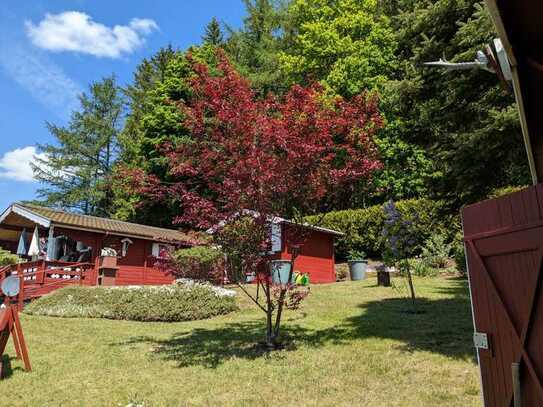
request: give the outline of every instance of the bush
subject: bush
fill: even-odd
[[[8,251],[1,248],[0,249],[0,266],[5,266],[18,263],[19,259],[17,255],[12,254]]]
[[[465,249],[464,244],[461,233],[458,233],[456,236],[452,246],[452,255],[455,262],[456,268],[461,275],[465,275],[467,273],[466,262]]]
[[[437,269],[432,267],[425,263],[422,259],[418,258],[409,259],[410,270],[413,275],[419,277],[429,277],[436,276],[439,272]]]
[[[182,283],[163,286],[156,286],[102,287],[85,287],[75,286],[59,289],[30,303],[25,309],[27,314],[66,317],[82,317],[140,321],[161,321],[170,322],[196,320],[226,314],[237,309],[235,298],[221,289],[207,284],[186,284]]]
[[[343,232],[345,236],[336,238],[336,256],[340,261],[346,259],[349,252],[355,250],[363,251],[371,257],[381,257],[384,249],[384,243],[382,237],[382,232],[384,224],[384,214],[382,205],[377,205],[366,208],[328,212],[324,217],[320,215],[310,216],[305,219],[310,223],[318,223],[318,225]],[[396,202],[396,207],[406,220],[413,222],[417,239],[415,251],[420,252],[423,243],[432,233],[445,232],[445,225],[450,221],[449,217],[442,215],[441,206],[439,202],[426,199],[410,199]]]
[[[446,268],[449,264],[451,259],[450,257],[452,249],[452,244],[446,242],[446,236],[442,234],[435,234],[425,241],[421,256],[424,263],[430,267],[435,268]]]
[[[338,266],[340,265],[336,265],[335,274],[336,272],[336,280],[339,281],[343,281],[347,279],[348,273],[348,267],[347,267],[344,265]]]
[[[492,190],[488,196],[489,199],[496,198],[506,195],[512,194],[512,193],[520,191],[528,187],[529,186],[505,186],[507,187],[503,187]]]
[[[224,272],[224,255],[222,251],[213,247],[197,246],[190,248],[178,250],[172,253],[173,268],[172,273],[180,277],[198,280],[216,282],[220,282]]]

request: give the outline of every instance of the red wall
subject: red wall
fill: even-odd
[[[335,269],[334,246],[333,247],[334,239],[333,235],[317,231],[313,231],[308,238],[295,262],[294,271],[297,272],[308,273],[310,278],[310,283],[328,283],[336,281]],[[290,260],[291,255],[285,246],[285,238],[282,238],[283,244],[280,259]],[[283,227],[283,236],[288,232],[288,228]]]
[[[117,273],[116,285],[138,285],[147,284],[151,285],[168,284],[175,279],[171,276],[166,274],[160,269],[153,267],[155,262],[151,256],[152,250],[152,241],[129,237],[133,243],[128,247],[127,256],[118,258],[118,263],[119,269]],[[110,247],[116,249],[120,257],[121,251],[121,244],[122,236],[112,235],[107,235],[102,233],[59,228],[55,228],[55,236],[64,235],[68,236],[77,241],[82,241],[84,244],[93,248],[93,255],[95,259],[99,255],[102,247]]]

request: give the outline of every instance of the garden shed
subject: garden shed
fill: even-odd
[[[308,274],[312,283],[328,283],[336,281],[335,266],[334,238],[344,235],[343,233],[330,229],[306,224],[302,226],[307,229],[307,237],[299,255],[295,262],[294,271]],[[286,243],[289,235],[294,227],[300,227],[287,219],[276,217],[271,223],[271,238],[272,244],[271,255],[274,260],[291,260],[291,254]]]

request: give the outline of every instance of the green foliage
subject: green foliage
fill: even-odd
[[[366,208],[328,212],[324,217],[319,215],[307,217],[307,222],[312,223],[319,222],[319,225],[343,232],[345,236],[336,238],[336,255],[339,260],[345,259],[351,250],[361,250],[365,252],[371,257],[381,257],[384,248],[382,234],[384,223],[384,216],[381,205],[377,205]],[[428,199],[412,199],[395,202],[399,212],[404,215],[407,220],[413,220],[418,219],[414,226],[416,238],[415,246],[417,251],[421,250],[423,242],[432,234],[444,229],[448,219],[441,211],[442,204]]]
[[[348,273],[348,268],[343,266],[344,267],[338,267],[336,264],[335,274],[336,272],[336,280],[339,281],[343,281],[347,279]]]
[[[522,190],[526,188],[528,186],[505,186],[507,187],[502,187],[492,190],[488,196],[489,199],[496,198],[514,193]]]
[[[177,270],[176,275],[197,280],[214,281],[220,280],[222,276],[224,268],[224,253],[219,249],[214,247],[200,246],[196,246],[191,248],[177,250],[173,254],[173,261]]]
[[[306,81],[320,81],[334,93],[346,96],[353,96],[365,90],[376,88],[386,82],[393,69],[393,61],[396,42],[387,17],[377,12],[377,2],[373,0],[293,0],[288,9],[288,24],[286,34],[286,47],[280,55],[281,67],[292,83],[302,83]]]
[[[81,317],[141,321],[162,321],[167,322],[196,320],[226,314],[237,309],[235,298],[228,296],[219,296],[208,285],[195,285],[191,287],[180,285],[169,285],[167,286],[128,287],[103,288],[99,287],[68,287],[57,290],[52,293],[34,301],[25,308],[25,312],[32,315],[40,315],[64,317]]]
[[[125,126],[120,137],[122,167],[116,168],[118,173],[123,167],[137,168],[164,181],[168,182],[167,160],[162,151],[162,146],[165,142],[182,143],[190,138],[182,125],[183,116],[177,104],[190,94],[189,81],[193,73],[189,66],[186,55],[168,46],[160,50],[149,59],[144,59],[136,69],[133,82],[126,90],[130,112],[127,117]],[[122,176],[115,188],[115,217],[121,219],[159,226],[171,226],[172,219],[176,216],[178,207],[175,202],[143,202],[140,195],[122,185]]]
[[[467,269],[465,251],[465,249],[462,232],[458,232],[455,237],[452,247],[452,255],[455,262],[456,269],[460,274],[464,275],[467,273]]]
[[[447,237],[443,234],[436,233],[438,234],[432,234],[424,243],[421,255],[423,262],[427,265],[433,268],[439,268],[441,269],[447,267],[450,261],[450,257],[452,249],[452,244],[446,242]]]
[[[13,264],[17,264],[19,262],[19,258],[17,255],[13,254],[7,250],[4,249],[0,247],[0,266],[5,266]]]
[[[497,76],[483,70],[449,71],[423,66],[424,62],[445,58],[452,61],[469,61],[474,59],[477,50],[482,50],[497,35],[482,2],[473,0],[444,0],[429,2],[399,0],[389,3],[385,9],[390,15],[398,43],[396,58],[399,69],[394,79],[387,83],[383,92],[383,109],[389,122],[386,133],[424,149],[432,160],[432,177],[426,184],[432,196],[445,200],[453,208],[486,197],[491,190],[499,186],[510,184],[526,184],[528,174],[518,117],[513,95],[501,89]]]
[[[432,161],[425,150],[416,144],[407,142],[394,135],[393,127],[398,123],[393,122],[387,124],[386,131],[374,140],[379,150],[381,160],[383,167],[375,173],[369,191],[372,201],[380,202],[387,198],[397,200],[427,196],[429,192],[428,185],[437,175]]]
[[[75,209],[86,214],[99,215],[110,215],[113,203],[113,193],[111,184],[107,178],[111,175],[118,151],[118,140],[123,118],[124,100],[113,76],[90,85],[89,92],[80,95],[80,110],[74,111],[67,126],[63,127],[47,123],[48,129],[57,141],[53,144],[38,145],[42,156],[36,159],[36,163],[32,165],[35,177],[46,186],[38,190],[38,196],[43,200],[40,204],[69,209]]]
[[[280,93],[287,88],[284,76],[280,69],[279,54],[284,47],[285,38],[281,35],[285,30],[285,21],[286,15],[282,0],[243,0],[246,8],[246,16],[242,29],[238,30],[229,29],[229,39],[224,43],[224,48],[233,62],[241,73],[248,78],[256,92],[264,96],[269,92]]]
[[[174,256],[179,265],[182,266],[193,261],[197,261],[199,263],[203,265],[211,265],[215,263],[223,257],[223,253],[219,249],[211,247],[203,246],[197,246],[185,249],[181,249],[174,252]]]
[[[366,258],[367,257],[365,252],[361,250],[351,249],[349,252],[347,257],[348,261],[356,261],[365,260]]]
[[[214,46],[220,46],[223,42],[223,36],[220,25],[215,16],[212,19],[205,28],[205,33],[202,38],[202,41],[207,44]]]
[[[427,264],[423,259],[418,258],[408,259],[410,270],[413,275],[417,277],[433,277],[439,275],[439,270]]]

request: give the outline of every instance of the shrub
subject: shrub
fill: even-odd
[[[216,282],[220,282],[224,272],[224,255],[222,251],[214,247],[202,246],[198,246],[190,248],[178,250],[172,253],[173,267],[173,274],[180,277],[198,280]]]
[[[381,204],[365,208],[329,212],[323,217],[319,215],[306,217],[309,223],[318,223],[318,225],[343,232],[344,236],[336,238],[336,256],[340,261],[346,259],[349,252],[353,250],[363,251],[371,257],[381,257],[384,249],[382,235],[384,224],[384,215]],[[414,223],[414,233],[417,237],[415,252],[420,252],[423,242],[433,233],[441,231],[445,232],[445,225],[450,221],[449,217],[442,214],[441,206],[439,202],[426,199],[412,199],[395,202],[396,206],[403,218]]]
[[[207,318],[228,313],[237,309],[235,299],[232,295],[222,292],[210,285],[196,283],[190,284],[181,283],[164,286],[156,286],[100,287],[85,287],[75,286],[63,288],[34,301],[25,308],[27,314],[66,317],[82,317],[140,321],[159,321],[170,322],[194,320]]]
[[[0,266],[5,266],[18,263],[19,259],[17,255],[12,254],[8,251],[4,249],[0,248]]]
[[[456,268],[461,275],[465,275],[467,273],[466,262],[465,250],[464,243],[462,237],[462,233],[457,233],[454,241],[452,247],[452,255],[454,259]]]
[[[437,269],[432,267],[425,263],[422,259],[418,258],[409,259],[410,270],[412,274],[418,277],[429,277],[436,276],[439,272]]]
[[[446,236],[443,234],[435,234],[425,241],[421,256],[424,263],[430,267],[435,268],[445,268],[450,262],[450,257],[452,248],[452,244],[446,242]]]
[[[516,192],[520,191],[528,187],[526,186],[505,186],[507,187],[503,187],[492,190],[488,196],[489,199],[496,198]]]
[[[343,265],[342,266],[336,265],[335,274],[336,272],[336,280],[339,281],[343,281],[347,279],[348,272],[348,268]]]

